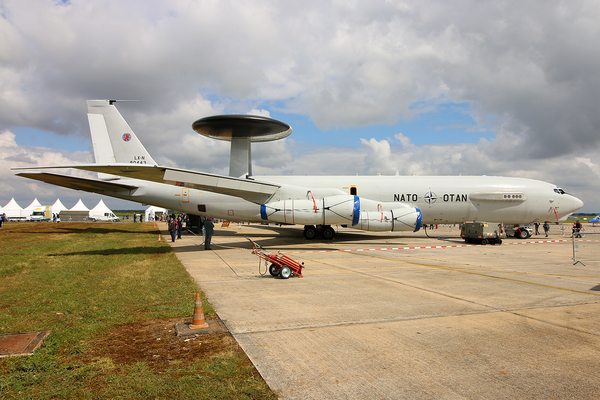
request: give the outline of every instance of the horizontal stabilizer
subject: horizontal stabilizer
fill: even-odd
[[[51,173],[29,172],[24,172],[16,174],[16,175],[72,189],[95,193],[104,194],[127,191],[134,190],[138,188],[137,186],[99,180]]]
[[[257,181],[252,179],[247,179],[231,177],[207,173],[173,168],[147,165],[125,164],[102,165],[96,164],[78,164],[76,165],[40,167],[32,168],[13,168],[13,170],[25,169],[72,168],[121,176],[130,178],[150,181],[177,186],[185,187],[238,197],[257,204],[262,204],[269,200],[272,196],[282,186],[277,184]]]

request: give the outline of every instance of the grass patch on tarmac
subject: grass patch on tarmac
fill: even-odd
[[[158,230],[150,224],[28,223],[6,223],[0,231],[0,334],[40,331],[52,331],[40,348],[30,357],[11,357],[0,359],[0,399],[121,398],[270,399],[275,397],[232,337],[227,333],[191,338],[176,338],[173,327],[175,323],[192,319],[195,294],[200,290],[165,242],[158,242]],[[203,308],[207,317],[215,313],[203,296]]]

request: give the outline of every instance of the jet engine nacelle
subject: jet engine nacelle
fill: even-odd
[[[349,195],[338,195],[325,197],[321,199],[306,199],[284,200],[268,203],[261,206],[260,210],[261,220],[287,224],[314,225],[347,225],[355,229],[371,231],[418,231],[421,226],[421,213],[419,209],[407,206],[403,207],[398,203],[380,203],[367,199],[361,199],[357,196]],[[397,207],[389,210],[383,210],[392,207]]]
[[[421,228],[422,222],[421,211],[416,208],[408,207],[386,211],[366,211],[360,213],[359,222],[355,225],[351,226],[351,228],[368,231],[417,231]]]
[[[321,199],[307,199],[283,200],[269,203],[261,206],[261,219],[274,222],[289,224],[314,225],[327,225],[338,224],[340,225],[356,223],[357,219],[356,215],[360,212],[359,199],[357,196],[345,195],[339,195],[325,197]]]

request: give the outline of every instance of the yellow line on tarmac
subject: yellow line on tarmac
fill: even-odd
[[[559,287],[514,279],[495,276],[472,271],[474,270],[469,270],[425,264],[400,260],[396,260],[383,257],[373,256],[369,254],[361,253],[350,253],[357,255],[390,261],[420,266],[438,269],[459,272],[479,276],[513,282],[526,284],[541,287],[548,288],[593,296],[600,297],[600,294]],[[553,276],[574,277],[578,277],[578,276],[560,275],[532,274],[533,275]],[[511,273],[509,272],[499,271],[502,273]],[[600,278],[591,276],[590,278]],[[585,278],[588,276],[579,276]],[[529,273],[521,273],[525,275]]]
[[[582,278],[589,278],[600,279],[600,276],[575,275],[555,274],[535,273],[531,272],[509,271],[505,271],[499,270],[494,272],[510,274],[530,275],[541,276],[561,277]],[[445,268],[450,270],[463,271],[491,271],[486,269],[466,268],[442,267],[438,268]]]

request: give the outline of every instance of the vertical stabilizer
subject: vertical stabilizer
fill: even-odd
[[[119,163],[142,164],[157,165],[153,159],[142,144],[114,105],[115,100],[87,100],[88,112],[88,116],[95,158],[95,162],[99,164],[110,164]],[[100,179],[113,179],[116,177],[105,174],[99,174]]]

